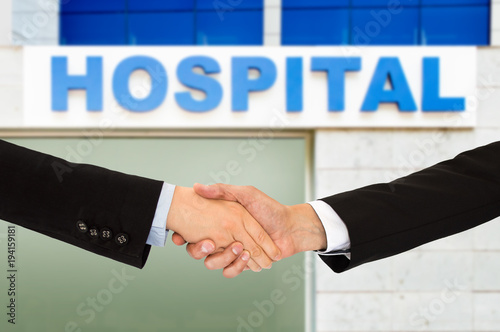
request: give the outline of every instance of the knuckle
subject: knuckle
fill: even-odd
[[[264,243],[267,239],[267,233],[263,230],[259,230],[259,232],[257,234],[256,239],[258,243]]]
[[[234,223],[231,218],[223,218],[221,221],[221,226],[226,229],[228,230],[232,230],[234,227]],[[229,215],[232,215],[232,210],[228,211]]]
[[[279,256],[281,252],[279,248],[274,245],[270,251],[270,253],[269,257],[273,260],[278,256]]]
[[[250,249],[251,257],[253,258],[261,256],[262,252],[262,251],[259,247],[255,246]]]
[[[252,192],[256,190],[256,187],[251,185],[249,185],[245,187],[246,190]]]

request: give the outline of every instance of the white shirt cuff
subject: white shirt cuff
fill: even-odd
[[[151,229],[146,243],[155,246],[164,247],[167,239],[168,231],[166,228],[166,222],[168,213],[170,208],[174,193],[175,185],[164,183],[162,189],[158,202]]]
[[[322,251],[318,251],[319,254],[330,255],[340,254],[345,255],[349,250],[351,245],[347,227],[338,214],[334,211],[332,207],[323,201],[317,200],[316,201],[308,202],[313,208],[321,221],[325,230],[327,241],[327,249]]]

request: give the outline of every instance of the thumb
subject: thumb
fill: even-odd
[[[232,193],[232,188],[233,186],[225,184],[220,183],[211,185],[206,185],[195,183],[193,186],[195,193],[205,198],[210,199],[216,199],[230,201],[238,201],[237,197]]]

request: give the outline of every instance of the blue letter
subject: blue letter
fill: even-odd
[[[87,111],[102,111],[102,57],[87,57],[87,75],[69,75],[67,65],[67,57],[52,57],[52,111],[67,111],[68,105],[68,90],[79,89],[86,90]]]
[[[135,112],[145,112],[153,110],[161,105],[166,96],[167,88],[167,74],[163,66],[154,58],[143,56],[134,56],[124,60],[116,67],[113,77],[113,90],[115,97],[120,105],[126,109]],[[141,99],[138,99],[131,95],[129,89],[129,79],[131,74],[137,70],[144,70],[151,76],[151,90],[149,96]]]
[[[344,104],[345,94],[345,71],[359,71],[361,68],[361,57],[312,57],[311,68],[312,71],[327,71],[328,87],[328,111],[343,111],[345,108]]]
[[[274,84],[276,77],[276,66],[270,59],[263,57],[234,57],[232,60],[232,107],[233,111],[246,111],[248,108],[248,96],[250,91],[262,91],[268,89]],[[249,79],[248,75],[250,69],[257,69],[260,73],[260,77],[256,79]]]
[[[194,112],[205,112],[215,108],[218,106],[222,98],[222,89],[218,81],[210,77],[197,74],[193,72],[193,67],[201,67],[206,74],[219,73],[220,69],[219,65],[213,58],[202,56],[192,56],[181,61],[177,69],[177,75],[180,82],[186,86],[195,89],[205,92],[206,96],[205,100],[197,100],[193,98],[189,92],[179,92],[175,94],[176,100],[180,107],[186,110]]]
[[[286,94],[287,112],[301,112],[303,109],[303,66],[301,57],[292,57],[287,59]]]
[[[422,111],[430,112],[435,111],[465,111],[465,98],[454,98],[450,97],[446,98],[439,96],[440,79],[439,68],[439,58],[433,57],[423,59],[423,68],[422,91]]]
[[[416,111],[417,109],[415,102],[398,58],[388,57],[381,57],[378,63],[364,101],[362,107],[362,111],[374,111],[378,109],[379,103],[398,103],[399,109],[401,111]],[[393,90],[384,90],[385,81],[389,78]]]

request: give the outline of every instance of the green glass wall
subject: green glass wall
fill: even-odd
[[[182,247],[177,247],[168,240],[165,248],[153,248],[145,268],[141,270],[107,259],[17,226],[17,272],[16,288],[17,314],[15,326],[7,322],[9,281],[5,276],[0,282],[0,297],[2,310],[0,331],[107,331],[180,331],[207,332],[251,331],[294,332],[305,331],[305,297],[304,256],[300,255],[275,264],[272,270],[257,273],[247,272],[235,279],[224,279],[220,271],[207,271],[202,262],[191,259]],[[162,180],[182,186],[190,186],[194,183],[226,182],[234,184],[252,184],[285,204],[304,203],[306,143],[303,138],[102,138],[92,134],[89,138],[38,138],[8,139],[14,143],[74,161],[95,164],[123,172]],[[0,269],[7,275],[7,223],[0,222]]]

